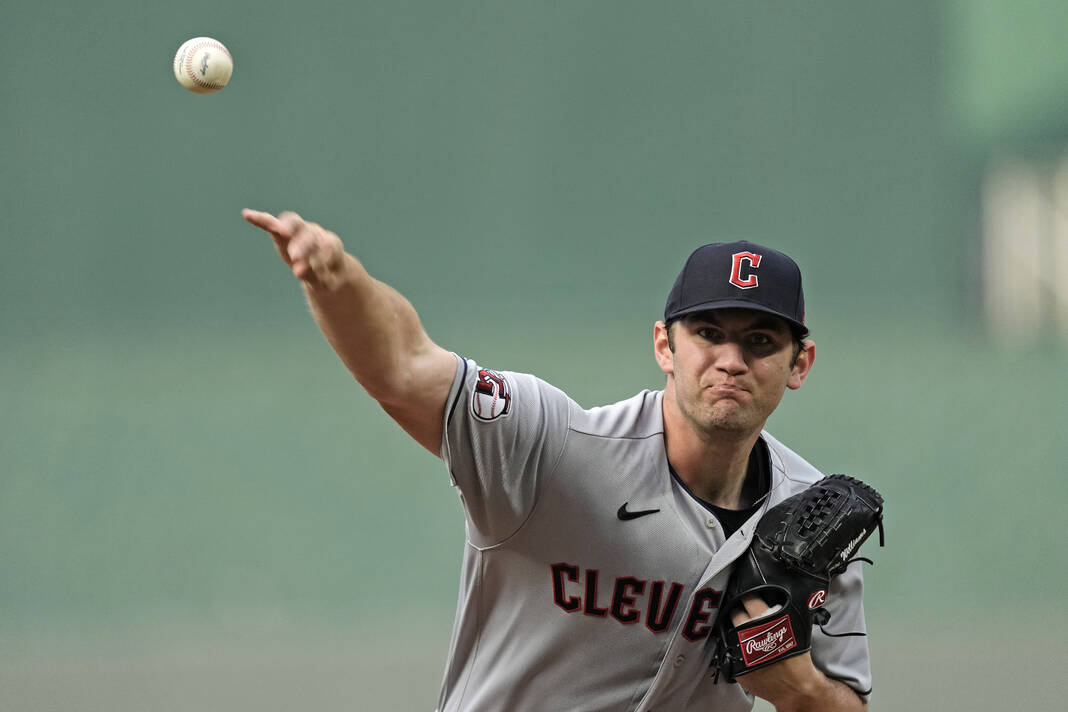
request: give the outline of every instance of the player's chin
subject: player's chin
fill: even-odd
[[[710,429],[723,432],[747,432],[752,429],[755,420],[752,416],[750,410],[733,401],[724,401],[720,400],[707,413],[706,423]]]

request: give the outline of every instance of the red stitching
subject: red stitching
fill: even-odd
[[[193,56],[197,50],[203,47],[212,47],[220,50],[229,57],[232,65],[232,56],[225,46],[215,40],[214,42],[201,42],[191,46],[186,51],[184,64],[186,69],[186,72],[192,82],[196,85],[203,88],[214,89],[220,88],[226,85],[213,82],[206,82],[199,79],[192,67]]]

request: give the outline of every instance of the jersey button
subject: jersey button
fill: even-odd
[[[674,661],[674,667],[677,668],[681,666],[685,661],[685,655],[678,655]]]
[[[715,528],[718,523],[715,517],[709,516],[707,519],[706,524],[708,528]]]

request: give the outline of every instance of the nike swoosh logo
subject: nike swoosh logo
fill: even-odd
[[[659,512],[661,509],[653,509],[634,511],[630,511],[627,509],[628,501],[622,504],[617,512],[617,517],[621,520],[625,521],[634,519]]]

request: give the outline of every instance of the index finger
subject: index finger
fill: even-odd
[[[747,621],[756,619],[768,614],[771,609],[763,599],[756,595],[749,595],[742,599],[741,606],[733,611],[731,615],[732,621],[736,626],[741,624]]]
[[[270,213],[249,209],[242,209],[242,217],[255,226],[277,235],[284,231],[284,227],[280,220]]]

